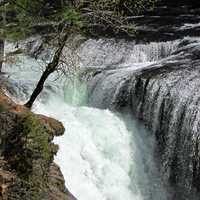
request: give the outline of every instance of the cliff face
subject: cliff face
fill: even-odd
[[[8,98],[8,97],[1,93],[0,98],[0,199],[5,200],[19,199],[22,200],[36,200],[40,199],[47,200],[76,200],[65,187],[63,177],[58,166],[53,162],[53,158],[59,148],[52,143],[54,136],[58,136],[64,134],[64,128],[61,123],[53,119],[34,114],[22,106],[17,105]]]

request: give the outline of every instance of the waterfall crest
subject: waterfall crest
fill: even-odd
[[[117,41],[113,39],[101,39],[97,40],[91,39],[83,43],[78,49],[78,53],[81,59],[82,65],[84,67],[96,67],[119,66],[129,66],[136,63],[145,63],[157,61],[170,55],[176,48],[178,44],[178,41],[158,42],[160,43],[153,42],[146,44],[135,44],[135,42],[129,42],[122,40]]]

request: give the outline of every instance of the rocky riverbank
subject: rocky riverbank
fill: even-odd
[[[16,104],[1,91],[0,96],[0,171],[0,199],[5,200],[32,200],[40,199],[47,200],[76,200],[65,187],[65,182],[59,167],[54,162],[54,156],[58,150],[58,146],[52,143],[54,136],[61,136],[64,132],[64,128],[62,124],[54,119],[39,115],[34,114],[24,107]]]

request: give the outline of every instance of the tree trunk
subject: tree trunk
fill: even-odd
[[[2,20],[2,27],[0,31],[0,72],[2,72],[2,68],[4,59],[4,55],[5,41],[5,29],[4,31],[6,24],[6,4],[3,4],[3,10],[1,14]],[[3,0],[2,2],[4,2]]]
[[[0,72],[2,72],[2,69],[4,57],[4,40],[2,39],[0,39]]]
[[[64,6],[64,0],[62,0],[60,1],[61,5],[61,8],[65,7]]]
[[[62,52],[63,49],[65,45],[65,43],[69,35],[68,31],[61,39],[59,42],[58,48],[54,55],[52,62],[50,62],[47,66],[40,79],[30,98],[26,104],[24,105],[28,108],[31,108],[33,104],[38,96],[42,91],[44,87],[45,82],[49,76],[51,74],[56,71]]]

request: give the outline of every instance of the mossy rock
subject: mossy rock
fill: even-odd
[[[14,126],[13,127],[6,136],[5,141],[6,146],[3,153],[10,166],[11,170],[15,172],[17,176],[17,180],[15,184],[11,187],[10,192],[11,197],[16,194],[17,189],[19,197],[13,199],[32,200],[44,199],[45,193],[48,187],[48,170],[50,165],[53,161],[53,156],[57,150],[57,146],[51,143],[51,136],[48,127],[43,122],[40,117],[30,112],[26,112],[28,113],[13,114],[12,121],[15,120]]]
[[[0,113],[6,111],[7,110],[5,106],[1,104],[0,105]]]
[[[3,161],[0,163],[2,170],[13,175],[14,178],[7,184],[5,198],[3,199],[16,200],[49,200],[49,197],[55,192],[51,192],[52,186],[59,194],[59,190],[65,197],[65,190],[58,186],[54,186],[50,178],[50,169],[53,162],[53,158],[58,149],[58,146],[52,143],[54,136],[62,135],[64,132],[64,128],[62,124],[56,120],[51,118],[40,115],[37,115],[24,108],[24,106],[17,105],[0,91],[0,132],[0,156]],[[60,184],[64,187],[64,181]],[[2,163],[6,163],[2,168]],[[66,197],[61,199],[67,199]]]

